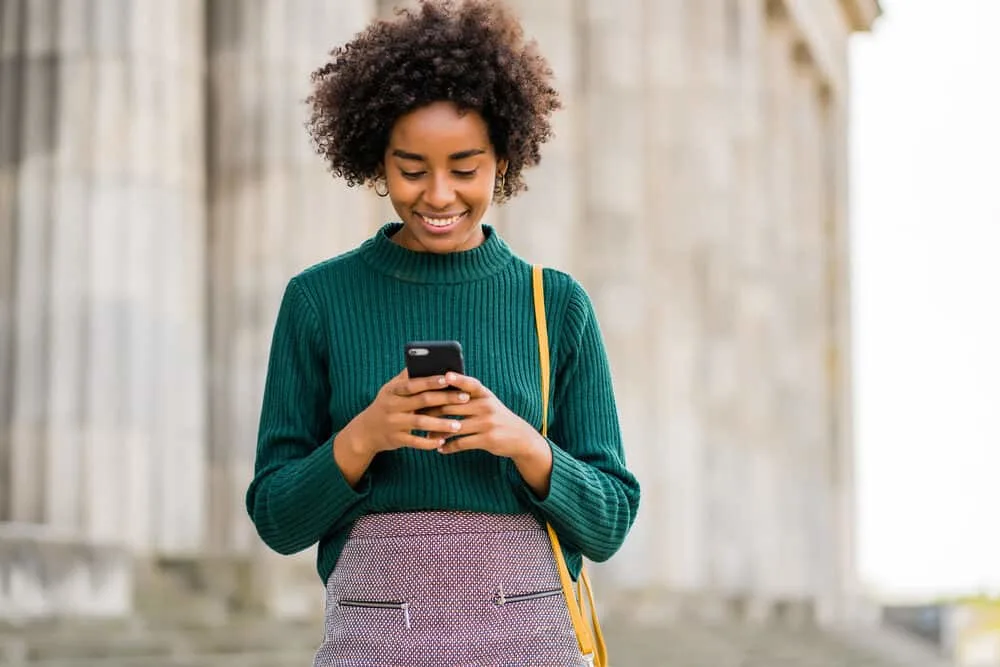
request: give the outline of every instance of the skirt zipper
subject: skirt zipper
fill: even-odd
[[[344,607],[357,608],[385,609],[392,610],[399,610],[403,611],[406,628],[410,630],[410,621],[409,606],[408,602],[389,602],[371,601],[347,599],[342,599],[337,602],[338,606]]]
[[[510,595],[505,594],[502,585],[492,600],[498,606],[502,606],[509,603],[526,601],[551,597],[557,595],[562,594],[562,589],[560,588],[522,594]]]

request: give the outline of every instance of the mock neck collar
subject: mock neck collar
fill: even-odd
[[[514,257],[509,247],[500,237],[492,226],[483,223],[484,240],[482,244],[469,250],[443,254],[410,250],[394,242],[390,237],[402,228],[402,223],[394,222],[385,225],[372,237],[363,243],[360,250],[365,261],[380,272],[406,282],[421,283],[458,283],[482,279],[495,274],[504,268]]]

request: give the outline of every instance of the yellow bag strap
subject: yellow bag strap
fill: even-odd
[[[533,286],[533,296],[541,373],[541,383],[543,415],[542,419],[541,434],[547,438],[550,377],[550,366],[546,316],[544,298],[543,270],[540,265],[535,265],[532,272]]]
[[[573,585],[557,535],[551,524],[547,523],[546,527],[552,546],[564,595],[581,652],[585,659],[597,667],[607,667],[606,648],[596,613],[592,591],[589,579],[584,571],[580,573],[577,594],[574,594]],[[532,271],[533,295],[540,364],[543,413],[541,435],[548,436],[548,409],[550,390],[550,362],[544,296],[543,269],[540,265],[534,265]],[[591,611],[593,634],[583,618],[584,597],[580,585],[585,589]],[[595,651],[595,637],[597,650]]]

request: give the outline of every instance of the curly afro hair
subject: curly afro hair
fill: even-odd
[[[331,50],[329,62],[312,74],[314,90],[306,102],[312,106],[308,128],[318,153],[327,160],[331,173],[351,186],[374,183],[379,175],[390,133],[397,119],[409,112],[437,101],[451,101],[462,110],[474,110],[484,117],[496,155],[508,161],[502,191],[496,194],[500,202],[526,189],[521,170],[540,163],[540,146],[552,136],[550,115],[561,106],[557,92],[551,85],[552,71],[533,41],[525,42],[520,23],[495,0],[422,0],[418,9],[397,11],[394,21],[377,20],[348,43]]]

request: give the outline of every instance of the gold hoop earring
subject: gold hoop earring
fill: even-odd
[[[495,187],[495,195],[499,196],[504,194],[505,184],[505,174],[501,172],[496,180]]]
[[[380,179],[375,181],[373,185],[373,189],[379,197],[386,197],[389,193],[387,183],[384,179]],[[379,186],[380,182],[384,187],[384,191],[379,191]]]

